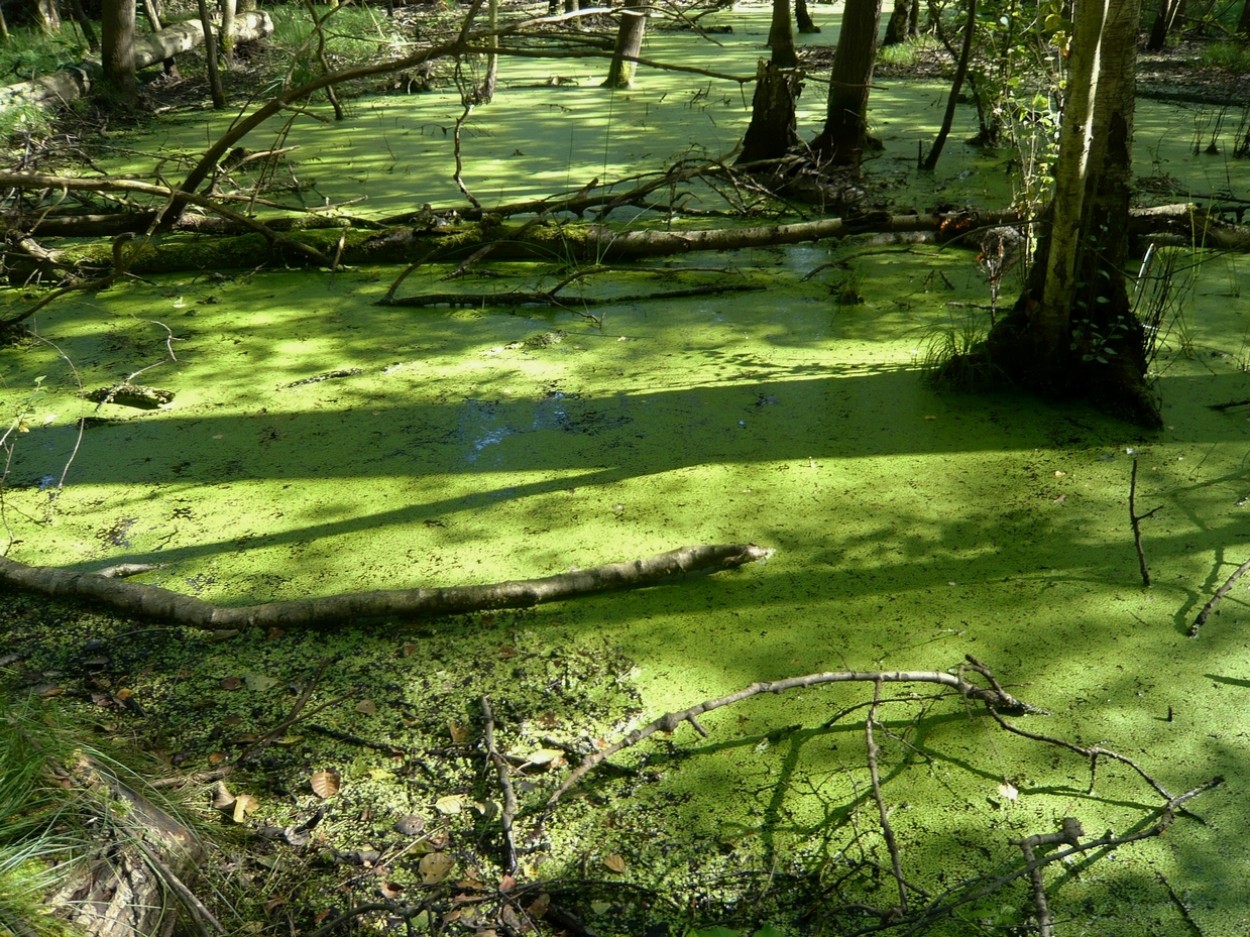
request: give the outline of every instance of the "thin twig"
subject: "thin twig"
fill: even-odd
[[[507,759],[499,752],[494,738],[495,721],[492,708],[488,697],[484,696],[479,700],[484,719],[484,741],[488,757],[495,769],[503,793],[504,801],[501,814],[501,824],[505,850],[503,870],[506,875],[513,875],[517,867],[517,855],[513,831],[513,823],[518,807],[514,789],[511,783]]]
[[[1161,835],[1171,824],[1188,801],[1224,783],[1224,777],[1217,776],[1184,793],[1168,799],[1158,812],[1158,819],[1148,827],[1118,837],[1109,832],[1096,839],[1059,849],[991,879],[984,880],[973,888],[960,884],[915,913],[907,922],[892,921],[856,931],[862,933],[896,928],[903,923],[912,925],[912,933],[917,932],[925,923],[941,918],[948,918],[956,908],[979,901],[997,892],[1015,880],[1032,875],[1034,868],[1040,868],[1097,850],[1112,850],[1130,843]]]
[[[877,757],[880,751],[875,742],[873,730],[881,697],[882,680],[878,679],[874,683],[873,701],[865,722],[865,737],[868,765],[874,799],[877,805],[881,829],[891,860],[892,869],[899,892],[898,914],[905,916],[908,912],[908,899],[906,883],[902,871],[901,859],[896,839],[889,821],[889,813],[883,797],[878,767]]]
[[[1132,462],[1132,468],[1129,499],[1129,513],[1140,570],[1144,586],[1149,587],[1151,583],[1148,565],[1144,552],[1140,527],[1140,521],[1149,518],[1162,508],[1162,504],[1141,515],[1136,514],[1135,500],[1138,466],[1138,461],[1135,457]]]
[[[684,710],[667,713],[632,731],[617,741],[587,755],[550,797],[546,805],[549,810],[577,783],[594,768],[623,749],[630,747],[658,732],[671,732],[687,721],[700,735],[707,736],[707,730],[696,720],[699,715],[766,693],[779,693],[826,684],[849,682],[936,683],[956,690],[965,697],[984,702],[994,715],[1000,710],[1018,714],[1039,713],[1043,711],[1014,698],[993,680],[989,689],[966,680],[961,670],[956,674],[940,671],[920,671],[860,672],[850,671],[815,673],[776,681],[757,682],[725,696],[704,701]],[[984,675],[989,671],[971,658],[971,668]]]
[[[1039,934],[1043,937],[1052,937],[1053,925],[1046,896],[1042,865],[1038,863],[1035,857],[1034,849],[1039,846],[1063,843],[1075,847],[1080,846],[1080,837],[1085,834],[1079,821],[1071,817],[1064,817],[1060,832],[1045,834],[1037,834],[1018,840],[1012,840],[1011,844],[1021,847],[1029,873],[1033,889]]]
[[[293,706],[288,716],[272,728],[235,759],[234,764],[244,764],[278,738],[292,725],[296,722],[320,683],[321,677],[334,658],[325,658],[318,665],[316,670],[302,693]],[[310,715],[334,703],[328,703],[309,713]]]
[[[1190,627],[1187,633],[1189,637],[1196,637],[1199,630],[1213,611],[1215,605],[1232,589],[1235,584],[1250,568],[1250,560],[1247,560],[1235,570],[1225,583],[1219,588],[1201,610]]]

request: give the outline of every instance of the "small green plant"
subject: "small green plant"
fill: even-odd
[[[988,321],[972,310],[958,319],[952,318],[947,325],[934,329],[921,345],[918,363],[928,382],[934,387],[957,390],[971,390],[990,387],[1003,383],[1003,374],[981,352],[987,333]]]
[[[901,69],[910,68],[926,58],[941,54],[940,44],[935,37],[925,34],[907,41],[880,48],[877,59],[879,65]]]
[[[57,914],[48,898],[68,884],[78,885],[88,859],[129,849],[138,857],[151,856],[153,817],[162,817],[188,831],[192,813],[159,794],[141,775],[90,739],[90,734],[69,722],[64,711],[35,697],[19,700],[0,696],[0,932],[41,937],[70,937],[81,932]],[[149,872],[160,879],[167,871],[163,861],[154,861]]]

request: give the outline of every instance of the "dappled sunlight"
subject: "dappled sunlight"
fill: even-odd
[[[519,292],[554,288],[571,270],[571,250],[537,261],[418,266],[396,295],[443,297],[430,307],[378,305],[401,270],[367,266],[328,271],[257,270],[122,280],[102,292],[70,294],[29,320],[37,339],[0,349],[0,394],[12,413],[32,402],[3,473],[2,518],[11,560],[91,571],[117,563],[157,563],[141,580],[228,606],[382,589],[453,586],[546,576],[701,543],[753,543],[777,552],[743,568],[513,612],[381,625],[347,622],[323,635],[241,632],[239,653],[202,640],[217,673],[161,684],[153,702],[190,721],[213,698],[233,652],[276,685],[254,699],[248,732],[278,724],[320,660],[332,659],[357,689],[382,681],[393,709],[369,714],[372,738],[426,718],[439,740],[471,721],[461,696],[495,693],[507,732],[528,721],[589,751],[648,719],[763,681],[833,670],[953,670],[973,654],[1021,699],[1048,712],[1020,718],[1029,730],[1129,753],[1176,793],[1216,776],[1246,777],[1250,606],[1243,587],[1229,593],[1195,642],[1184,636],[1198,609],[1250,553],[1250,262],[1187,248],[1183,312],[1166,319],[1154,368],[1166,426],[1150,435],[1082,405],[938,391],[926,381],[936,347],[977,343],[991,325],[986,274],[966,247],[847,240],[597,267],[543,307]],[[710,892],[749,869],[824,901],[854,869],[887,869],[864,751],[869,681],[766,694],[701,717],[706,737],[683,725],[615,758],[629,771],[588,777],[585,798],[553,813],[546,831],[572,877],[585,877],[591,853],[627,852],[642,888],[662,877]],[[882,686],[878,733],[882,790],[910,865],[931,888],[1020,859],[1010,840],[1053,831],[1063,816],[1080,816],[1090,836],[1139,825],[1158,798],[1124,765],[1102,765],[1091,793],[1088,759],[1003,732],[980,706],[917,684]],[[601,89],[606,60],[505,59],[496,103],[476,109],[463,127],[464,184],[487,207],[652,173],[673,158],[722,156],[738,144],[750,100],[734,82],[641,70],[636,90]],[[367,218],[463,203],[448,170],[459,95],[443,91],[358,98],[340,124],[322,103],[256,131],[247,146],[296,145],[278,169],[310,207],[345,204]],[[1250,820],[1232,790],[1214,792],[1164,837],[1079,871],[1052,868],[1054,901],[1105,931],[1109,892],[1144,909],[1133,936],[1167,932],[1178,912],[1156,876],[1164,872],[1209,934],[1234,933],[1250,861],[1227,845],[1250,836]],[[944,85],[883,79],[873,91],[873,129],[888,145],[870,167],[879,185],[915,205],[1000,206],[1010,198],[1012,153],[951,145],[935,174],[915,172],[916,141],[929,142],[946,100]],[[1159,199],[1203,198],[1233,169],[1222,155],[1191,155],[1194,114],[1146,101],[1139,110],[1138,171],[1186,178]],[[643,52],[750,76],[764,51],[765,7],[758,3],[696,56],[688,34],[654,30]],[[103,158],[110,170],[145,176],[163,159],[196,154],[237,115],[202,114],[164,120]],[[82,397],[128,378],[173,393],[170,405],[144,412]],[[614,216],[624,226],[726,224],[628,207]],[[1020,914],[997,897],[967,914],[988,932],[1003,932]],[[801,100],[801,135],[811,137],[827,87],[813,77]],[[1142,586],[1128,509],[1135,463],[1135,502],[1153,585]],[[562,713],[561,691],[610,695],[602,711]],[[725,203],[704,183],[680,184],[689,207],[718,212]],[[331,732],[355,731],[362,713],[343,706],[323,716]],[[382,741],[353,764],[353,784],[372,783],[374,766]],[[834,42],[839,18],[816,7],[824,34],[803,41]],[[595,660],[584,679],[561,671],[577,653]],[[687,298],[645,299],[676,285],[706,292]],[[532,676],[544,696],[532,705],[516,687]],[[600,800],[614,805],[603,821],[585,815]],[[1004,306],[1020,289],[1014,272],[1003,283]],[[954,140],[976,129],[965,107]]]

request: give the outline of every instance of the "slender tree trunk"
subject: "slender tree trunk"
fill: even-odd
[[[909,28],[911,21],[913,4],[912,0],[895,0],[894,8],[888,21],[882,45],[887,46],[901,44],[909,38]]]
[[[819,157],[834,165],[857,167],[861,161],[867,133],[866,115],[877,45],[880,13],[880,0],[846,0],[842,25],[834,60],[824,129],[811,144]]]
[[[767,43],[771,50],[771,63],[778,68],[792,68],[797,66],[799,61],[795,44],[795,36],[790,17],[790,0],[773,0],[769,37]]]
[[[923,170],[931,172],[934,170],[952,126],[960,92],[968,69],[976,28],[976,16],[977,4],[976,0],[966,0],[967,6],[963,42],[940,130],[922,165]]]
[[[480,86],[477,90],[477,97],[478,103],[489,103],[493,98],[497,85],[499,56],[497,52],[499,41],[496,32],[498,25],[498,0],[488,0],[488,19],[489,35],[487,42],[489,49],[486,62],[486,73]]]
[[[1178,15],[1184,4],[1184,0],[1159,0],[1159,6],[1146,45],[1146,50],[1155,52],[1160,51],[1165,47],[1167,38]],[[1246,9],[1250,9],[1249,3]]]
[[[225,108],[225,96],[217,60],[217,40],[213,30],[213,24],[206,0],[198,0],[198,10],[204,33],[204,48],[211,95],[214,107],[219,110]]]
[[[69,0],[69,5],[75,21],[81,30],[91,52],[96,53],[100,52],[100,43],[90,18],[83,7],[81,0]]]
[[[60,31],[62,21],[56,0],[35,0],[35,18],[42,32],[48,35],[52,35]],[[102,15],[107,16],[107,12]]]
[[[810,15],[807,4],[807,0],[795,0],[795,19],[799,33],[806,34],[818,34],[822,31],[814,22]]]
[[[1239,22],[1237,28],[1237,32],[1250,37],[1250,0],[1245,0]]]
[[[604,87],[616,89],[627,89],[633,86],[637,67],[636,59],[640,57],[647,19],[647,12],[645,8],[622,10],[614,51],[607,78],[604,83]]]
[[[228,69],[234,64],[234,26],[237,8],[236,0],[220,0],[221,16],[220,45],[222,52],[223,65]]]
[[[105,0],[102,10],[101,32],[102,36],[102,65],[106,87],[119,102],[127,106],[133,106],[137,99],[137,84],[134,52],[136,0]]]
[[[796,101],[802,89],[802,79],[792,69],[783,69],[772,63],[760,60],[757,69],[757,78],[752,107],[752,118],[743,140],[742,148],[737,160],[740,165],[778,159],[784,156],[798,141],[796,117]]]

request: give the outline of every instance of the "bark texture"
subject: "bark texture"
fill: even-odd
[[[522,608],[574,596],[656,584],[690,572],[714,572],[767,558],[773,551],[749,544],[691,546],[640,559],[598,566],[543,578],[475,586],[376,591],[240,607],[222,607],[166,589],[102,575],[49,567],[31,567],[0,556],[0,583],[53,597],[81,600],[139,619],[163,621],[201,629],[231,629],[251,626],[325,628],[346,622],[389,617],[404,619],[439,617],[489,609]]]
[[[858,167],[862,159],[867,133],[867,110],[877,46],[881,0],[847,0],[834,60],[824,128],[813,142],[812,147],[821,158],[836,166]]]
[[[646,9],[626,9],[621,11],[621,19],[608,75],[603,87],[618,89],[627,89],[633,87],[637,66],[637,60],[641,53],[647,18]]]
[[[1013,310],[990,333],[987,352],[991,360],[1026,386],[1049,394],[1084,397],[1113,414],[1147,426],[1160,425],[1158,406],[1146,383],[1146,344],[1143,327],[1132,311],[1125,280],[1129,252],[1132,137],[1137,30],[1141,0],[1089,0],[1076,6],[1068,100],[1064,109],[1054,195],[1048,224],[1042,225],[1038,248],[1025,290]]]

